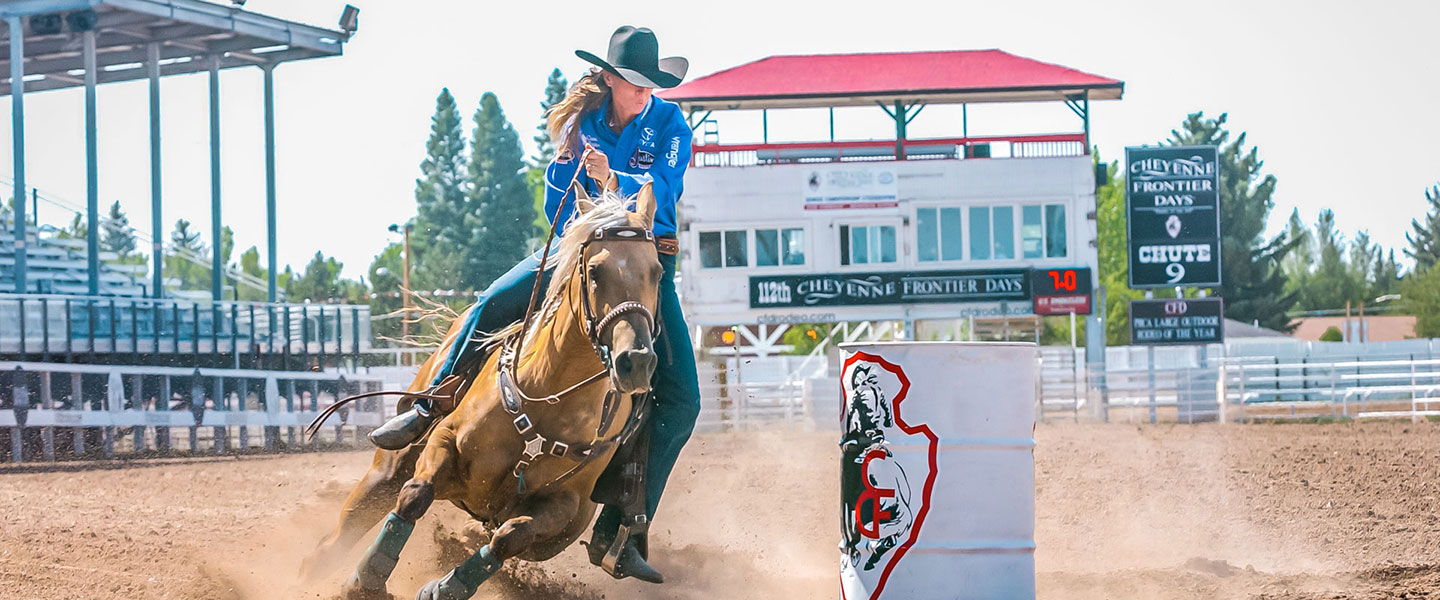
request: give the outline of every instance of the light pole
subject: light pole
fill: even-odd
[[[410,260],[411,256],[410,245],[410,233],[413,227],[408,221],[403,227],[402,281],[402,340],[409,340],[410,334],[411,301],[410,290]],[[387,230],[394,232],[400,232],[401,226],[392,223]]]

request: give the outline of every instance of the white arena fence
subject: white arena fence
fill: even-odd
[[[379,398],[363,399],[335,413],[313,442],[303,441],[303,428],[322,410],[344,396],[381,389],[383,380],[372,375],[331,371],[273,371],[0,361],[0,419],[0,435],[9,443],[0,443],[0,457],[9,462],[144,455],[180,451],[192,454],[239,452],[364,443],[362,435],[382,423],[386,404]]]
[[[1043,347],[1038,350],[1037,418],[1042,421],[1111,422],[1238,422],[1285,419],[1440,418],[1440,340],[1408,340],[1384,343],[1324,343],[1295,341],[1263,344],[1239,342],[1205,347],[1163,347],[1154,349],[1155,369],[1151,371],[1146,347],[1108,347],[1105,368],[1089,365],[1083,348]],[[697,431],[741,431],[770,428],[837,431],[841,406],[836,356],[821,362],[799,356],[701,358],[702,411]]]

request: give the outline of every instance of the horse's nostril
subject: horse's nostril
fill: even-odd
[[[621,352],[616,358],[615,367],[617,374],[624,375],[628,375],[633,369],[633,362],[631,357],[632,351]]]

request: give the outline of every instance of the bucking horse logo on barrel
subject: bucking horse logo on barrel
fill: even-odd
[[[843,421],[842,456],[842,514],[841,575],[842,597],[848,600],[877,598],[894,568],[918,536],[927,508],[936,473],[937,440],[927,427],[908,424],[899,411],[911,384],[901,368],[881,357],[860,352],[846,360],[842,374]],[[896,452],[896,446],[918,446],[926,447],[926,452]]]

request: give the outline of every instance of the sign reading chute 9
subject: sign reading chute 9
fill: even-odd
[[[1129,249],[1129,285],[1133,288],[1171,287],[1176,286],[1217,287],[1221,284],[1219,210],[1219,169],[1216,146],[1127,147],[1125,176]]]

